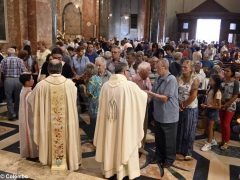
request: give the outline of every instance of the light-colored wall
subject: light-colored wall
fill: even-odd
[[[128,20],[124,20],[123,17],[121,21],[121,16],[125,13],[129,12],[129,10],[131,14],[138,14],[138,16],[140,15],[139,8],[139,0],[132,0],[131,3],[131,7],[128,0],[117,1],[113,0],[110,2],[112,3],[111,8],[112,6],[112,13],[113,15],[109,22],[109,38],[113,38],[115,36],[120,40],[126,37],[132,39],[137,39],[139,35],[140,36],[142,37],[144,35],[139,34],[139,31],[143,31],[140,29],[141,30],[135,29],[130,29],[130,19]],[[140,18],[142,17],[137,17]]]
[[[179,13],[185,13],[189,12],[198,6],[206,0],[167,0],[167,8],[166,15],[167,13],[166,28],[166,37],[175,38],[176,38],[177,28],[177,21],[176,14]],[[216,0],[218,3],[227,9],[231,12],[240,13],[240,0]]]

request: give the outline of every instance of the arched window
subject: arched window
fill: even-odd
[[[82,15],[80,9],[81,8],[76,8],[73,3],[70,3],[66,4],[63,10],[62,19],[63,24],[62,31],[65,32],[65,36],[70,37],[76,37],[77,35],[81,35],[82,29]]]

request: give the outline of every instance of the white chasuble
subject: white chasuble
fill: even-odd
[[[44,165],[48,165],[52,167],[52,170],[63,170],[68,169],[72,171],[79,169],[79,165],[81,164],[81,152],[79,126],[77,107],[77,89],[74,83],[70,80],[66,78],[59,74],[52,74],[45,79],[41,81],[37,84],[29,98],[29,102],[31,102],[33,110],[34,128],[34,142],[38,145],[39,151],[39,161]]]
[[[125,76],[119,74],[115,74],[110,77],[109,81],[104,84],[101,90],[99,102],[99,108],[95,132],[94,139],[94,144],[96,147],[96,161],[101,162],[103,169],[103,174],[107,179],[117,173],[117,179],[121,179],[128,175],[130,180],[140,176],[140,172],[138,152],[138,148],[141,147],[141,142],[144,136],[143,125],[145,115],[147,100],[147,94],[143,91],[134,83],[127,80]]]

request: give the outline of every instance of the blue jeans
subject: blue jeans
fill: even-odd
[[[4,87],[7,104],[8,114],[9,119],[10,118],[14,116],[14,115],[18,115],[19,107],[19,98],[22,86],[22,85],[19,80],[19,78],[6,78],[4,82]],[[14,97],[14,104],[13,101],[13,95]]]

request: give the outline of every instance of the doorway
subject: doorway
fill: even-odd
[[[221,25],[221,19],[198,19],[197,22],[196,39],[198,41],[204,41],[208,43],[211,43],[212,41],[219,42],[220,33]]]

